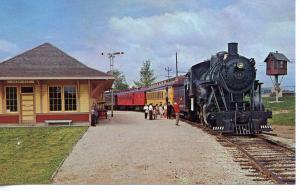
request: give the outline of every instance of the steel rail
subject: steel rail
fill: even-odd
[[[262,164],[253,157],[252,155],[239,145],[231,141],[226,137],[222,135],[217,136],[220,138],[221,138],[227,142],[231,144],[237,148],[245,155],[246,155],[251,162],[251,164],[253,164],[255,168],[259,170],[261,173],[265,175],[269,178],[275,183],[280,184],[285,184],[278,176],[268,169],[263,166],[265,165]]]
[[[190,124],[191,125],[202,129],[212,135],[215,135],[220,141],[224,141],[234,147],[238,150],[249,160],[250,164],[262,174],[272,181],[277,184],[287,184],[296,182],[294,180],[286,179],[286,182],[283,177],[286,176],[281,174],[278,175],[274,173],[275,172],[271,170],[266,167],[268,164],[264,164],[264,162],[260,162],[252,155],[238,143],[236,143],[223,134],[214,132],[214,131],[209,128],[205,127],[202,125],[198,123],[189,121],[190,120],[184,119],[180,119],[183,121]],[[270,145],[265,145],[271,149],[272,149],[272,146],[276,146],[281,148],[293,154],[295,154],[295,150],[292,149],[276,142],[271,141],[268,139],[261,135],[256,135],[255,137],[264,141]],[[281,158],[277,160],[281,161]],[[235,137],[239,137],[241,136],[237,136]],[[290,163],[293,164],[295,163]]]

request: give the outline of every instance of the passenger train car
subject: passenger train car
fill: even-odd
[[[152,104],[154,105],[159,104],[165,104],[169,102],[173,105],[174,103],[174,89],[180,85],[182,86],[184,81],[185,76],[181,76],[175,77],[169,79],[154,83],[147,87],[137,88],[120,91],[114,92],[114,108],[121,110],[143,110],[143,107],[146,103],[147,105]],[[107,107],[111,105],[111,92],[105,92],[104,96]]]
[[[159,82],[153,84],[149,87],[148,88],[146,92],[146,103],[147,105],[151,104],[156,105],[169,103],[173,105],[174,103],[174,89],[177,85],[180,79],[184,78],[184,76],[178,76],[180,77],[176,77],[172,78]],[[180,82],[184,82],[182,81],[180,81]]]
[[[145,88],[136,88],[138,89],[133,89],[124,91],[120,91],[115,94],[115,100],[117,100],[116,108],[122,110],[128,109],[131,110],[142,110],[145,104]]]

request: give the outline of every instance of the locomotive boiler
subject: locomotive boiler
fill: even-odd
[[[271,126],[267,124],[267,119],[271,117],[272,113],[270,111],[266,111],[262,102],[261,91],[261,84],[256,78],[255,60],[251,57],[250,59],[238,54],[238,43],[228,43],[228,51],[219,52],[210,59],[192,66],[187,75],[187,79],[185,83],[186,91],[189,98],[189,113],[192,118],[197,118],[202,123],[215,131],[227,133],[240,134],[255,134],[264,131],[272,131]]]

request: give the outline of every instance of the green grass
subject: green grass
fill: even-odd
[[[263,99],[265,107],[265,108],[270,110],[273,112],[273,116],[271,120],[270,118],[268,121],[270,124],[279,125],[286,125],[295,126],[295,97],[284,97],[279,99],[279,101],[283,101],[284,102],[274,103],[269,103],[276,100],[275,99],[275,98],[268,97]]]
[[[0,128],[0,184],[46,184],[51,182],[51,177],[61,162],[69,153],[72,147],[88,128],[86,127],[24,127],[22,128]]]

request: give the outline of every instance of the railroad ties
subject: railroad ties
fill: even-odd
[[[261,182],[263,184],[268,184],[272,183],[279,184],[295,184],[295,178],[296,174],[295,165],[295,151],[278,144],[274,142],[271,142],[267,139],[260,135],[232,136],[227,136],[217,133],[216,129],[214,130],[203,126],[198,123],[192,122],[186,120],[182,120],[194,126],[202,129],[208,133],[216,136],[218,142],[223,146],[229,150],[229,152],[233,154],[234,161],[240,163],[241,169],[248,170],[249,172],[248,176],[252,178],[252,180]]]
[[[218,140],[224,147],[229,147],[234,156],[236,162],[240,164],[243,169],[248,169],[255,174],[252,175],[255,181],[264,181],[271,180],[277,184],[295,184],[295,152],[289,149],[279,145],[272,143],[260,136],[222,136],[218,136]]]

